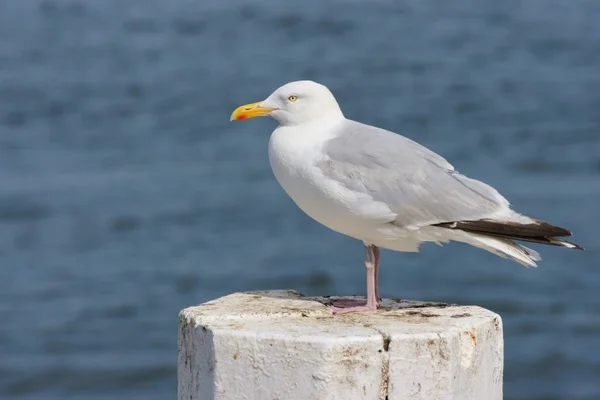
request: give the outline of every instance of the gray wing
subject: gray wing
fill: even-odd
[[[395,215],[395,220],[389,221],[401,227],[414,228],[444,222],[477,220],[487,218],[499,213],[511,212],[508,201],[493,188],[479,181],[471,179],[460,174],[442,157],[413,141],[395,133],[353,121],[347,120],[338,128],[342,130],[338,136],[326,142],[324,146],[325,157],[318,165],[326,176],[337,181],[349,189],[365,195],[373,201],[385,203]]]

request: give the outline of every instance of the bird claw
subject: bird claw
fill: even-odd
[[[334,314],[340,314],[354,312],[375,312],[379,305],[376,301],[373,305],[361,300],[349,299],[340,299],[334,301],[330,308]]]

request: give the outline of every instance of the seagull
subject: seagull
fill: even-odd
[[[298,81],[288,83],[274,91],[266,100],[241,106],[233,111],[231,120],[244,120],[268,115],[280,123],[270,136],[268,148],[270,164],[277,181],[300,209],[313,219],[332,230],[362,241],[364,245],[367,288],[366,302],[354,299],[339,299],[331,305],[334,313],[376,311],[380,303],[378,285],[380,248],[404,252],[417,252],[421,243],[432,242],[439,244],[451,241],[463,242],[517,262],[528,267],[534,267],[541,258],[537,252],[516,242],[530,242],[583,250],[580,246],[561,238],[573,235],[568,230],[512,211],[508,201],[491,186],[461,174],[441,156],[410,139],[390,131],[345,118],[334,96],[327,87],[312,81]]]

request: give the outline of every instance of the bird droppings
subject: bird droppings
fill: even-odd
[[[426,302],[424,303],[411,305],[410,308],[427,308],[431,307],[438,308],[445,308],[453,306],[459,306],[456,304],[440,303]]]
[[[391,337],[383,332],[381,332],[383,339],[383,348],[385,352],[383,356],[381,371],[381,379],[379,391],[379,399],[388,399],[389,394],[390,378],[390,360],[389,349],[391,341]]]
[[[470,337],[473,342],[474,345],[476,345],[477,341],[476,335],[471,331],[466,332],[468,333]]]
[[[443,339],[436,343],[437,347],[438,345],[439,354],[442,359],[446,361],[450,361],[450,350],[448,347],[448,343],[444,340]],[[432,351],[434,351],[433,348]]]
[[[427,318],[435,317],[439,317],[441,315],[437,314],[430,313],[418,311],[408,311],[404,314],[406,315],[415,316],[419,316]]]
[[[346,357],[354,357],[358,354],[360,350],[356,348],[345,348],[342,353],[343,356]]]
[[[451,318],[456,318],[471,317],[471,314],[469,313],[464,313],[460,314],[456,314],[451,316]]]
[[[342,352],[342,357],[340,361],[340,365],[344,366],[348,372],[345,380],[353,386],[356,386],[357,384],[355,380],[348,377],[353,376],[353,371],[359,369],[363,369],[365,373],[369,373],[368,372],[370,365],[369,363],[365,363],[364,359],[364,355],[361,348],[353,347],[345,347]]]
[[[391,340],[390,336],[386,335],[383,335],[383,347],[384,351],[388,352]]]
[[[500,329],[500,322],[498,318],[496,316],[494,319],[494,324],[497,331],[501,330]]]

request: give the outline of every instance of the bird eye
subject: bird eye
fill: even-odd
[[[298,98],[298,96],[294,95],[290,95],[287,99],[291,102],[295,102]]]

